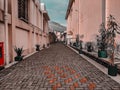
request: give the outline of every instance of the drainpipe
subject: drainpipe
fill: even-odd
[[[78,28],[79,39],[80,41],[80,26],[79,28],[80,22],[79,23],[80,19],[79,21],[80,17],[79,16],[80,16],[79,12],[80,14],[79,9],[80,11],[80,7],[79,3],[80,5],[80,0],[78,0]]]
[[[43,10],[42,12],[42,32],[43,30]]]
[[[102,23],[107,24],[105,23],[106,19],[106,0],[102,0]]]
[[[41,10],[42,14],[42,36],[41,41],[42,39],[42,43],[43,45],[43,40],[44,42],[43,37],[43,10]]]
[[[9,47],[8,34],[8,0],[4,0],[4,21],[5,35],[5,55],[6,61],[5,62],[7,66],[9,63]]]
[[[35,40],[36,38],[35,39],[36,35],[35,28],[33,25],[33,30],[34,32],[33,37],[34,43],[33,41],[34,45],[34,49],[36,44]]]

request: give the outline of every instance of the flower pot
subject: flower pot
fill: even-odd
[[[72,45],[76,47],[76,43],[72,43],[74,44]]]
[[[82,50],[79,50],[79,54],[82,54]]]
[[[88,52],[92,52],[92,50],[91,49],[87,49]]]
[[[103,58],[107,58],[107,51],[105,50],[99,50],[98,53],[98,57]]]
[[[17,56],[13,59],[15,59],[15,61],[22,61],[23,60],[23,56]]]
[[[117,65],[109,65],[108,68],[108,74],[112,76],[117,76]]]
[[[93,46],[92,45],[88,45],[87,47],[87,51],[90,52],[94,51],[93,50]]]
[[[36,45],[36,51],[40,51],[40,45]]]
[[[40,51],[39,47],[35,49],[37,50],[35,51]]]

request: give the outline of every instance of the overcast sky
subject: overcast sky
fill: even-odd
[[[68,4],[68,1],[70,0],[41,0],[41,2],[45,3],[47,11],[48,11],[49,16],[52,22],[53,21],[58,22],[59,23],[65,26],[66,26],[66,22],[65,17]]]

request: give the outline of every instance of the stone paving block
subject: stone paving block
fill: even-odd
[[[97,90],[120,90],[120,84],[116,82],[102,72],[90,63],[78,55],[70,49],[65,46],[61,44],[54,44],[49,48],[36,53],[33,55],[24,60],[17,64],[1,71],[0,72],[0,90],[73,90],[71,89],[78,90],[88,90],[92,89]]]
[[[39,88],[39,90],[47,90],[47,88]],[[33,89],[32,88],[32,90],[33,90]]]

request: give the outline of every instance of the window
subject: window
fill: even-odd
[[[19,18],[27,22],[28,22],[28,0],[18,0],[18,18]]]

